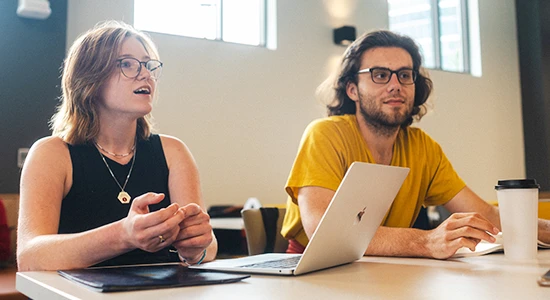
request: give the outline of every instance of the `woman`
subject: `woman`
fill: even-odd
[[[109,21],[98,25],[79,38],[71,47],[64,63],[61,104],[52,119],[53,134],[36,142],[31,149],[22,170],[17,258],[19,271],[71,269],[93,266],[167,262],[181,260],[187,264],[195,264],[214,259],[217,251],[217,243],[202,202],[197,168],[189,149],[178,139],[170,136],[151,134],[151,110],[158,79],[163,66],[153,43],[145,34],[122,22]]]

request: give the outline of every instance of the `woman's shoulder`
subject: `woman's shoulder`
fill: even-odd
[[[32,147],[31,147],[30,151],[42,153],[62,154],[62,152],[67,151],[68,147],[67,143],[59,137],[55,136],[48,136],[40,139],[33,143]]]
[[[180,139],[171,135],[159,134],[163,150],[168,160],[172,157],[179,157],[182,155],[188,157],[192,156],[190,151],[186,144]]]
[[[25,161],[25,165],[27,169],[32,168],[45,168],[51,170],[56,169],[61,170],[65,170],[70,162],[70,156],[67,143],[59,137],[53,136],[49,136],[40,139],[35,142],[30,149]]]
[[[195,164],[194,157],[189,149],[182,140],[176,137],[168,135],[160,134],[159,135],[162,144],[163,152],[164,152],[168,167],[171,170],[180,165],[187,167],[196,165]]]
[[[161,134],[156,135],[159,137],[161,142],[163,146],[163,148],[170,147],[170,148],[174,147],[179,148],[186,148],[186,146],[184,142],[180,139],[176,137],[169,135]]]

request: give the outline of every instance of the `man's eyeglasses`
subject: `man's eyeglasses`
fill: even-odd
[[[417,77],[417,71],[409,68],[402,68],[398,70],[393,70],[386,68],[378,67],[373,68],[369,68],[360,70],[356,73],[360,74],[363,73],[369,73],[370,71],[372,82],[379,84],[385,84],[390,81],[393,74],[396,74],[398,80],[401,84],[405,85],[409,85],[414,84]]]
[[[149,71],[153,79],[160,79],[163,63],[157,60],[152,59],[147,61],[142,62],[135,58],[128,57],[126,58],[118,59],[117,61],[120,68],[124,76],[128,78],[137,78],[141,72],[142,64]]]

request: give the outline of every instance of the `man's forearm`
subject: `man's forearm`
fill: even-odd
[[[478,243],[483,240],[490,242],[495,242],[494,234],[498,234],[499,230],[489,221],[478,213],[455,213],[448,218],[436,228],[431,230],[422,230],[410,228],[401,228],[379,227],[365,254],[368,255],[414,257],[424,257],[440,259],[446,259],[452,257],[459,248],[466,247],[474,251]]]
[[[427,247],[427,231],[410,228],[394,228],[380,226],[370,243],[364,255],[383,256],[421,257],[433,257]]]

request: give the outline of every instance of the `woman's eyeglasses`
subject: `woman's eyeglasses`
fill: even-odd
[[[141,71],[142,65],[148,70],[151,75],[152,79],[159,79],[161,75],[163,64],[161,61],[152,59],[147,61],[139,61],[138,59],[130,57],[119,59],[117,61],[120,68],[124,76],[128,78],[137,78]]]

